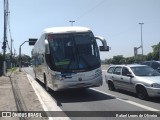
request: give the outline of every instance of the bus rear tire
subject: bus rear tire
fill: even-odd
[[[44,76],[44,83],[46,92],[47,91],[49,90],[47,83],[47,81],[45,73],[44,72],[43,78]]]
[[[36,72],[34,70],[34,78],[36,81],[37,77],[36,76]]]

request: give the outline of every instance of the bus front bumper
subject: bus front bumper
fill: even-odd
[[[65,81],[57,81],[54,85],[53,87],[54,91],[59,91],[67,89],[83,88],[96,87],[102,86],[103,83],[102,78],[103,77],[98,77],[98,78],[91,80],[84,81],[70,82],[63,80]]]

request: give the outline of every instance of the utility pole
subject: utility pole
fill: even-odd
[[[12,57],[13,59],[13,54],[12,49],[13,39],[11,37],[11,58],[10,56],[11,62],[11,69],[13,66],[13,60]]]
[[[4,39],[2,48],[3,50],[3,75],[7,74],[6,73],[6,57],[5,59],[6,55],[6,50],[7,36],[7,25],[8,11],[8,0],[4,0]]]
[[[145,23],[139,23],[141,26],[141,42],[142,54],[142,62],[143,60],[143,46],[142,33],[142,25]]]
[[[134,47],[134,52],[135,62],[137,62],[138,49],[142,47],[141,46],[139,47]]]

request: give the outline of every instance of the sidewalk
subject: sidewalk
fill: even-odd
[[[25,72],[20,72],[16,71],[11,74],[12,73],[8,73],[7,76],[1,76],[0,79],[0,116],[2,116],[2,112],[5,111],[44,111],[39,101],[37,96],[34,91],[27,77]],[[0,117],[0,120],[19,120],[19,118],[18,117],[10,118],[4,117]],[[44,117],[42,118],[35,118],[31,117],[33,118],[29,118],[29,120],[46,120],[48,119]]]

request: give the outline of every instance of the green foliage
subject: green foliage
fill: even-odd
[[[7,72],[12,72],[17,70],[17,67],[15,67],[8,69]]]
[[[125,58],[121,55],[116,55],[118,56],[113,56],[115,57],[108,59],[104,59],[106,60],[102,61],[104,64],[130,64],[135,63],[135,61],[134,57],[131,57]]]
[[[27,55],[21,55],[21,60],[24,62],[30,62],[31,61],[31,57]],[[19,56],[18,57],[19,59]]]
[[[133,57],[130,57],[126,58],[127,65],[128,64],[136,63],[135,62],[135,58]]]
[[[153,45],[152,48],[153,48],[152,57],[153,60],[160,60],[159,55],[160,48],[160,44],[158,43],[157,45]]]
[[[114,56],[112,60],[112,64],[121,64],[123,62],[124,58],[122,55],[117,55],[119,56]]]
[[[149,61],[152,60],[152,53],[150,53],[152,52],[148,53],[145,59],[147,60],[145,61]]]
[[[13,66],[19,66],[19,56],[14,56],[13,54],[12,59]],[[11,54],[9,53],[7,53],[5,57],[5,59],[7,62],[7,68],[10,68],[11,60]],[[31,57],[26,55],[22,55],[21,58],[22,62],[26,63],[24,62],[26,62],[30,63],[31,61]],[[0,52],[0,68],[3,68],[3,56]]]
[[[129,57],[125,58],[121,55],[116,55],[118,56],[114,56],[113,58],[103,60],[102,63],[105,64],[125,64],[140,63],[142,60],[142,59],[141,55],[137,56],[136,60],[134,56],[133,57]],[[156,60],[156,61],[160,60],[160,43],[156,44],[158,45],[153,45],[152,48],[153,48],[153,52],[148,53],[148,54],[143,56],[143,62],[144,61]]]

